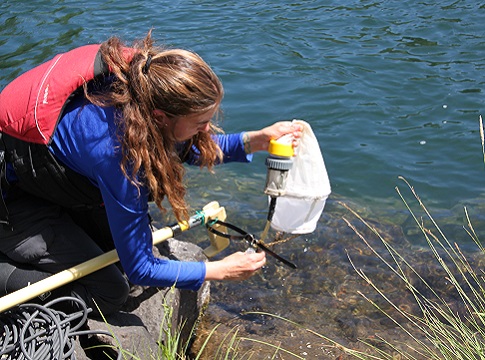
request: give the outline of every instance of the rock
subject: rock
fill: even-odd
[[[87,325],[91,331],[101,330],[108,331],[112,336],[98,334],[87,337],[85,336],[76,341],[76,359],[84,360],[117,359],[117,352],[112,351],[106,356],[103,352],[109,352],[108,347],[117,348],[119,343],[127,359],[132,356],[136,359],[161,359],[158,344],[166,341],[166,332],[171,331],[180,333],[179,345],[184,346],[189,342],[192,331],[203,311],[208,304],[210,296],[210,283],[205,283],[198,292],[173,288],[158,288],[133,286],[128,299],[121,311],[106,317],[104,321],[89,319]],[[170,239],[154,247],[154,252],[157,257],[162,257],[184,261],[203,261],[207,260],[201,248],[193,244],[172,239]],[[83,351],[81,344],[86,348],[98,345],[106,345]]]

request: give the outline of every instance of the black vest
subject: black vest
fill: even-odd
[[[23,191],[70,209],[79,209],[97,207],[101,206],[103,202],[99,188],[93,185],[88,178],[74,171],[57,160],[46,145],[30,143],[10,136],[6,134],[0,133],[0,150],[1,188],[4,198],[8,199],[8,193],[17,187]],[[9,184],[6,178],[6,169],[7,163],[12,165],[18,180],[14,184]],[[11,227],[8,216],[8,211],[5,204],[0,204],[0,223]]]

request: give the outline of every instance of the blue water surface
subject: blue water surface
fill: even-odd
[[[485,54],[482,19],[485,12],[484,5],[472,0],[442,2],[360,1],[136,1],[88,1],[81,3],[74,1],[3,1],[0,7],[0,86],[4,85],[15,76],[57,53],[85,43],[99,42],[114,34],[129,42],[142,37],[152,28],[159,43],[198,51],[213,67],[225,85],[226,95],[223,106],[225,112],[224,129],[229,132],[262,127],[280,119],[300,118],[309,122],[319,140],[335,194],[382,209],[395,206],[395,185],[402,185],[397,176],[406,177],[429,205],[446,209],[482,195],[484,173],[478,121],[483,105]],[[252,167],[236,171],[239,178],[264,173],[264,156],[259,156]]]

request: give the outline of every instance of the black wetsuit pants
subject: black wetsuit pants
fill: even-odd
[[[91,259],[113,248],[113,244],[104,207],[79,211],[68,210],[59,206],[20,191],[9,192],[7,204],[13,231],[0,227],[0,297],[59,272]],[[80,298],[92,309],[94,315],[100,310],[104,315],[117,311],[126,300],[129,292],[129,284],[118,265],[111,265],[32,300],[43,304],[58,296],[72,296]]]

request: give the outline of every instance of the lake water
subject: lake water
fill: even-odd
[[[411,203],[414,198],[400,176],[409,181],[426,205],[450,233],[453,239],[467,246],[469,239],[462,229],[464,205],[469,210],[476,229],[485,228],[483,210],[485,172],[478,121],[484,102],[485,43],[483,22],[485,5],[471,0],[403,2],[399,1],[209,1],[14,1],[4,0],[0,5],[0,88],[21,73],[58,53],[83,44],[100,42],[114,34],[129,42],[143,37],[151,27],[158,43],[195,50],[215,69],[225,86],[223,129],[228,132],[260,128],[282,119],[303,119],[311,124],[323,152],[333,191],[316,232],[278,246],[278,252],[298,263],[300,269],[292,272],[269,259],[267,269],[245,284],[213,284],[213,300],[208,313],[213,322],[236,324],[255,337],[267,335],[277,343],[281,337],[291,349],[309,357],[330,356],[303,334],[288,338],[289,326],[238,316],[242,309],[278,313],[350,345],[365,333],[347,333],[345,329],[368,329],[390,331],[380,322],[370,321],[369,313],[354,304],[363,304],[356,294],[358,287],[346,254],[354,249],[377,275],[386,278],[386,269],[380,266],[342,219],[347,213],[340,203],[346,203],[372,221],[413,256],[423,241],[410,220],[409,213],[396,191],[396,185]],[[263,230],[267,202],[263,192],[265,175],[264,154],[258,154],[251,165],[231,165],[217,169],[216,176],[189,170],[190,201],[194,209],[216,199],[228,211],[228,220],[256,233]],[[203,234],[195,231],[185,236],[197,242]],[[343,298],[342,285],[352,281]]]

